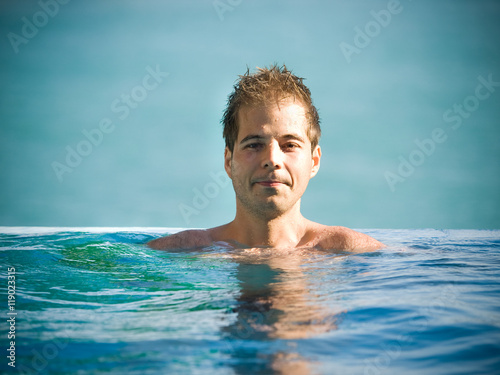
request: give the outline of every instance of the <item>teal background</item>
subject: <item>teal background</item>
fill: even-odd
[[[275,62],[284,63],[298,75],[306,78],[322,120],[322,166],[302,200],[302,212],[310,219],[327,224],[363,228],[500,228],[500,129],[500,86],[477,106],[455,131],[443,118],[444,113],[475,93],[479,76],[500,82],[500,1],[400,1],[401,10],[348,62],[339,46],[342,42],[353,45],[357,28],[364,30],[374,20],[372,13],[387,8],[389,1],[247,1],[70,1],[59,8],[27,43],[19,45],[17,54],[9,38],[9,32],[22,36],[23,17],[32,21],[42,7],[38,1],[2,1],[0,7],[0,176],[0,225],[210,227],[232,220],[235,211],[232,187],[213,185],[210,174],[223,171],[223,144],[220,121],[226,99],[239,73]],[[73,170],[58,180],[52,162],[65,163],[68,146],[74,149],[86,138],[82,132],[98,128],[101,119],[111,119],[114,127]],[[141,83],[148,66],[170,73],[123,121],[111,109],[112,103]],[[436,128],[442,128],[448,137],[391,191],[385,173],[397,173],[401,158],[407,159],[417,147],[414,141],[429,138]],[[189,217],[182,215],[179,207],[192,207],[196,191],[211,193]],[[214,5],[227,4],[221,17]]]

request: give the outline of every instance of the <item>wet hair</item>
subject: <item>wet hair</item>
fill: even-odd
[[[238,80],[234,86],[234,91],[229,95],[226,108],[224,112],[222,120],[223,128],[223,135],[226,147],[233,153],[239,130],[238,117],[238,112],[243,106],[269,104],[269,102],[274,100],[278,105],[282,101],[290,98],[300,101],[305,107],[308,124],[307,134],[311,144],[311,152],[318,145],[321,132],[318,112],[312,102],[310,91],[303,83],[303,78],[297,77],[288,70],[284,64],[281,68],[275,64],[268,68],[257,68],[257,72],[250,74],[249,69],[244,75],[240,75]]]

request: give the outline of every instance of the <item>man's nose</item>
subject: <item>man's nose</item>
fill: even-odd
[[[283,152],[277,142],[272,142],[265,148],[263,158],[262,167],[266,169],[273,169],[273,170],[282,168],[283,162]]]

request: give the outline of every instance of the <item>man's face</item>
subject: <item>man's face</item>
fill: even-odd
[[[251,212],[270,219],[279,216],[293,208],[299,209],[300,199],[306,189],[308,182],[318,172],[321,152],[318,145],[311,153],[311,144],[307,134],[307,123],[304,106],[299,101],[288,100],[275,104],[270,104],[266,106],[247,106],[240,109],[238,115],[239,132],[233,152],[226,148],[225,153],[225,169],[232,180],[238,204]]]

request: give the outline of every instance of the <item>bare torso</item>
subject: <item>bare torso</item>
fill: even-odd
[[[311,222],[304,234],[296,244],[291,247],[298,248],[303,248],[330,249],[352,251],[374,251],[385,246],[378,241],[367,235],[345,227],[337,226],[327,226]],[[234,247],[253,247],[248,245],[236,242],[231,236],[228,224],[222,226],[204,230],[188,230],[177,233],[150,241],[147,245],[154,249],[164,250],[171,249],[189,249],[210,246],[219,242],[223,242]],[[288,244],[283,246],[290,247]]]

